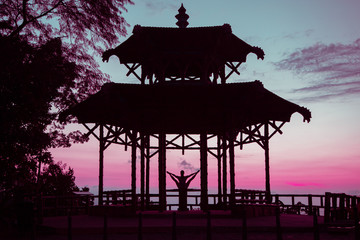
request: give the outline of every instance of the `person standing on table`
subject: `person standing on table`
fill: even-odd
[[[180,172],[180,176],[178,176],[174,174],[167,171],[167,172],[176,184],[178,188],[179,192],[179,211],[186,211],[188,210],[187,205],[187,191],[191,181],[193,180],[200,171],[199,169],[197,172],[196,172],[186,176],[185,177],[184,172],[182,169]]]

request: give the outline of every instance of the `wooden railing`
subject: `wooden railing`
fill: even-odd
[[[333,221],[340,220],[353,219],[354,212],[358,207],[360,203],[360,197],[349,195],[342,193],[332,193],[328,192],[324,195],[314,194],[272,194],[273,202],[279,204],[280,208],[283,213],[294,214],[302,214],[311,215],[315,214],[319,216],[324,216],[324,221],[328,223]]]
[[[359,213],[354,211],[359,211],[360,201],[360,197],[356,196],[347,195],[343,193],[334,193],[326,192],[325,195],[325,200],[324,221],[327,223],[339,220],[353,219],[355,215],[359,215],[357,214]]]
[[[293,214],[300,214],[311,215],[315,214],[319,216],[323,216],[324,212],[324,202],[325,196],[317,194],[272,194],[272,202],[273,202],[279,205],[282,213]]]
[[[103,204],[106,205],[128,205],[132,203],[132,194],[131,190],[115,190],[113,191],[104,191],[103,196]]]
[[[341,219],[352,219],[354,214],[353,210],[360,205],[360,197],[348,195],[341,193],[326,193],[325,195],[313,194],[272,194],[272,203],[279,205],[282,213],[289,214],[296,214],[324,216],[325,222],[330,222]],[[88,213],[89,206],[98,205],[98,196],[43,196],[41,199],[41,215],[45,216],[58,215],[66,215],[70,208],[72,214],[79,214]],[[252,190],[237,189],[235,192],[235,204],[265,204],[266,191]],[[132,205],[132,199],[131,190],[122,190],[118,191],[105,191],[103,195],[103,205]],[[199,189],[188,189],[188,206],[190,210],[196,209],[200,209],[200,200],[201,198]],[[176,210],[178,206],[178,201],[179,195],[177,189],[167,189],[167,210]],[[224,209],[229,206],[221,205],[222,198],[217,194],[209,194],[208,196],[210,209]],[[147,202],[146,209],[157,210],[159,206],[159,194],[150,194]],[[137,194],[138,210],[140,205],[140,195]],[[228,201],[230,196],[226,196]]]
[[[40,204],[37,205],[40,212],[41,216],[64,216],[69,214],[69,210],[72,215],[79,214],[87,214],[90,206],[94,206],[94,196],[74,196],[42,196],[40,200]]]
[[[258,190],[238,189],[236,189],[235,192],[235,203],[238,204],[265,204],[266,202],[266,191]]]

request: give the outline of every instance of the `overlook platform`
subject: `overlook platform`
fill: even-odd
[[[206,239],[208,232],[207,214],[202,211],[189,211],[182,213],[176,213],[176,239]],[[173,211],[166,211],[161,213],[148,211],[142,213],[142,239],[172,239],[173,229]],[[243,223],[242,218],[236,218],[232,217],[230,211],[211,211],[211,239],[242,239]],[[313,216],[282,214],[280,217],[280,222],[283,239],[313,239]],[[92,216],[82,215],[82,216],[72,216],[72,239],[103,239],[104,229],[104,218],[99,216]],[[135,217],[108,217],[106,231],[107,239],[138,239],[139,233],[139,211]],[[276,220],[275,216],[247,218],[247,239],[277,239]],[[43,230],[38,239],[67,239],[68,235],[68,217],[51,217],[45,218],[42,226]],[[323,217],[318,217],[318,223],[320,234],[320,239],[354,239],[355,232],[353,228],[332,229],[325,225]]]

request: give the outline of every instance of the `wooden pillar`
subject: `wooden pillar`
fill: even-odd
[[[143,66],[145,65],[141,65],[141,76],[140,80],[141,78],[140,82],[141,80],[141,85],[145,85],[146,75],[147,69]]]
[[[235,160],[234,147],[234,143],[233,136],[230,136],[229,143],[229,159],[230,177],[230,196],[229,203],[230,201],[230,206],[234,206],[235,204]]]
[[[150,203],[150,139],[149,135],[146,135],[146,206],[148,207]]]
[[[222,153],[223,161],[223,202],[226,207],[227,201],[227,148],[226,144],[227,146],[225,135],[225,133],[222,139],[223,155]]]
[[[221,150],[221,141],[220,136],[217,136],[217,158],[218,176],[218,203],[222,203],[222,189],[221,182],[222,184],[221,177],[221,157],[222,159]]]
[[[329,223],[331,219],[330,215],[331,213],[330,214],[331,202],[331,193],[329,192],[325,192],[325,199],[324,216],[324,223]]]
[[[221,80],[221,84],[226,84],[226,80],[225,69],[225,65],[223,65],[220,70],[220,73],[219,73]]]
[[[272,199],[271,199],[270,180],[270,173],[269,154],[269,125],[270,124],[266,123],[264,125],[264,141],[265,159],[265,176],[266,180],[265,184],[266,188],[266,201],[267,203],[271,203]]]
[[[132,142],[131,149],[131,169],[132,167],[131,176],[132,179],[131,184],[132,200],[132,204],[135,209],[136,209],[137,202],[136,191],[136,159],[137,139],[136,141],[137,136],[137,132],[135,131],[133,131],[133,132],[131,135],[132,140],[130,141]]]
[[[99,200],[99,205],[103,205],[103,178],[104,160],[105,141],[104,138],[104,127],[101,123],[99,126],[99,132],[100,130],[99,137],[99,184],[98,188]]]
[[[207,134],[203,131],[200,135],[200,157],[201,177],[201,210],[206,211],[208,208],[208,172],[207,153]]]
[[[145,202],[145,137],[143,133],[140,133],[140,142],[141,140],[140,149],[140,186],[141,204],[141,208],[142,212],[144,210]]]
[[[202,65],[202,69],[200,78],[200,82],[204,83],[208,83],[209,78],[208,73],[208,63],[206,63]]]
[[[165,211],[166,209],[166,134],[164,133],[160,133],[159,136],[159,162],[158,166],[159,174],[159,203],[160,211]]]

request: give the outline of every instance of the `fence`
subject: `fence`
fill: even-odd
[[[66,216],[70,211],[72,215],[81,214],[87,214],[89,210],[89,207],[94,205],[94,200],[95,196],[90,195],[80,196],[73,195],[69,196],[42,196],[40,199],[40,204],[38,206],[41,216]]]
[[[354,214],[353,209],[360,205],[360,197],[348,195],[341,193],[331,193],[327,192],[325,195],[313,194],[272,194],[272,204],[278,204],[282,213],[291,214],[298,214],[324,216],[326,222],[330,222],[342,219],[352,219]],[[72,214],[79,214],[88,213],[89,206],[98,205],[98,196],[43,196],[41,199],[41,212],[43,216],[66,215],[69,208]],[[239,205],[244,204],[266,204],[266,191],[237,189],[235,192],[235,204]],[[103,195],[103,205],[132,205],[132,199],[131,190],[122,190],[118,191],[105,191]],[[190,210],[196,209],[200,209],[200,200],[201,198],[199,189],[189,189],[188,194],[188,206]],[[178,206],[178,199],[179,195],[177,189],[167,189],[167,210],[176,210]],[[209,194],[209,209],[226,209],[230,207],[221,203],[223,199],[217,194]],[[159,194],[149,194],[147,201],[146,209],[153,210],[157,210],[159,205]],[[140,205],[140,194],[137,195],[138,208]],[[230,196],[226,196],[227,201]]]

